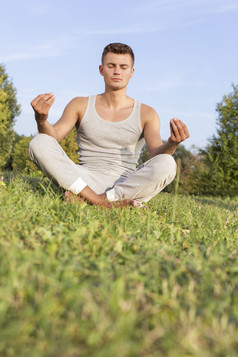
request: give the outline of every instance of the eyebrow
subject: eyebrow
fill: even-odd
[[[115,63],[109,62],[105,64],[109,65],[115,65]],[[125,66],[129,67],[129,65],[127,64],[118,64],[121,66]]]

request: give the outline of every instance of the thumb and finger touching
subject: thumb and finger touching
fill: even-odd
[[[173,118],[170,122],[171,139],[175,142],[179,143],[185,140],[189,137],[189,133],[187,128],[185,124],[179,119],[175,118]]]
[[[44,94],[37,96],[31,103],[31,105],[36,113],[37,112],[44,114],[49,111],[50,107],[51,107],[55,100],[55,97],[53,93],[49,93],[48,94]]]

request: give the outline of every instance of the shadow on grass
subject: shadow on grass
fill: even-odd
[[[30,175],[26,173],[18,172],[6,171],[1,173],[0,172],[0,177],[2,176],[4,178],[4,182],[7,186],[11,183],[16,182],[20,183],[21,182],[27,185],[29,189],[34,191],[43,196],[51,194],[53,196],[57,195],[64,200],[64,189],[60,188],[56,183],[45,176],[39,171],[38,173],[34,173]],[[205,197],[193,196],[193,199],[197,202],[206,205],[212,205],[224,209],[230,210],[234,210],[238,208],[238,204],[235,200],[228,197],[224,198],[218,197]],[[163,193],[167,194],[164,189]]]
[[[238,208],[238,204],[233,201],[233,203],[229,197],[224,198],[218,197],[194,197],[195,201],[204,204],[211,205],[224,209],[230,210],[234,210]]]
[[[4,177],[4,182],[7,186],[15,182],[21,183],[21,182],[34,192],[36,192],[42,196],[49,195],[49,194],[62,196],[62,200],[64,197],[64,190],[51,180],[43,175],[40,174],[35,177],[33,177],[30,175],[21,173],[9,172],[5,172],[0,175]]]

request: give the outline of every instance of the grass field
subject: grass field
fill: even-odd
[[[238,262],[237,205],[235,199],[201,198],[162,193],[150,202],[150,208],[140,210],[131,208],[108,210],[86,205],[80,206],[65,203],[60,192],[55,191],[46,179],[21,178],[17,175],[10,178],[5,175],[0,187],[0,345],[0,356],[37,357],[75,357],[79,356],[98,357],[179,357],[238,356]]]

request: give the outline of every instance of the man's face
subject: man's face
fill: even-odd
[[[134,71],[132,57],[128,54],[116,54],[109,52],[104,58],[103,63],[99,68],[100,73],[104,78],[106,89],[117,90],[121,89],[126,87],[130,79],[133,75]]]

